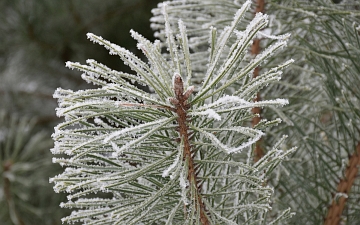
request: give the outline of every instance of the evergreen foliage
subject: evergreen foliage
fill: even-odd
[[[346,175],[347,168],[352,167],[349,163],[351,157],[356,157],[357,153],[356,147],[359,142],[359,110],[358,104],[354,104],[360,97],[358,89],[359,79],[359,32],[356,28],[360,25],[358,6],[358,1],[344,1],[339,6],[327,1],[313,1],[310,6],[302,1],[284,4],[270,3],[269,10],[277,10],[280,16],[287,11],[287,17],[277,17],[280,22],[288,27],[282,31],[292,32],[294,39],[289,41],[289,53],[299,64],[288,71],[288,81],[296,86],[305,85],[309,90],[291,93],[291,89],[287,90],[290,103],[288,108],[284,107],[284,113],[292,122],[293,126],[285,128],[289,136],[290,145],[298,145],[298,151],[293,155],[294,162],[284,164],[291,175],[280,179],[276,189],[286,190],[286,194],[279,195],[279,201],[285,208],[290,207],[296,210],[296,214],[293,218],[293,224],[321,224],[325,220],[325,224],[356,224],[360,221],[358,204],[357,200],[360,193],[358,179],[354,184],[344,183],[348,187],[339,189],[341,181],[349,181],[355,179],[358,172],[354,170],[350,177]],[[347,198],[346,209],[331,216],[331,201],[341,202]],[[295,22],[288,18],[298,18]],[[293,9],[301,9],[306,12],[298,11]]]
[[[281,96],[289,99],[290,104],[282,108],[270,108],[263,111],[262,117],[270,119],[276,117],[282,118],[285,122],[280,129],[273,129],[261,144],[266,149],[278,138],[285,133],[290,135],[285,144],[289,146],[299,146],[289,163],[284,163],[284,170],[278,171],[276,177],[270,180],[276,191],[274,200],[285,208],[290,206],[296,213],[290,223],[295,224],[320,224],[324,222],[330,224],[346,223],[351,224],[359,223],[359,209],[357,201],[360,191],[357,177],[358,171],[356,165],[360,164],[358,157],[359,135],[358,129],[359,117],[358,101],[360,96],[358,91],[359,79],[358,71],[359,65],[358,55],[359,49],[359,5],[358,1],[341,1],[333,2],[320,0],[314,1],[275,1],[267,0],[265,11],[271,15],[270,30],[276,34],[291,33],[292,35],[288,42],[289,47],[271,60],[261,66],[263,70],[272,66],[285,58],[293,58],[296,62],[285,69],[283,80],[267,89],[260,92],[261,99],[272,99]],[[169,9],[170,21],[182,18],[180,11],[185,11],[186,25],[193,28],[194,43],[204,39],[203,30],[215,24],[220,29],[230,23],[225,18],[229,18],[237,4],[241,5],[245,1],[171,1]],[[160,29],[158,36],[162,36],[162,26],[157,23],[159,13],[158,9],[152,12],[156,15],[152,20],[154,29]],[[262,48],[272,43],[261,40]],[[277,210],[273,208],[272,213],[277,214]],[[199,16],[203,11],[207,16]],[[208,54],[205,50],[202,54]],[[194,44],[195,48],[199,46]]]
[[[252,3],[248,0],[235,14],[232,22],[217,35],[215,27],[209,30],[208,66],[200,83],[192,87],[193,65],[187,32],[183,22],[179,19],[177,32],[173,30],[168,19],[166,4],[162,7],[165,40],[151,43],[136,32],[130,32],[149,62],[144,62],[132,53],[93,34],[87,34],[90,40],[106,47],[111,54],[118,55],[136,74],[119,72],[93,60],[88,60],[86,65],[68,62],[67,67],[85,72],[81,78],[101,87],[76,92],[59,88],[54,95],[59,101],[58,116],[64,116],[66,121],[58,125],[53,136],[55,141],[54,154],[67,154],[66,158],[55,158],[53,161],[67,167],[63,173],[51,179],[55,184],[55,191],[68,193],[68,202],[61,207],[75,208],[71,215],[62,220],[66,222],[80,221],[87,224],[151,224],[155,223],[178,224],[273,224],[292,216],[288,209],[276,218],[270,219],[266,217],[270,208],[270,199],[273,189],[266,184],[266,178],[293,150],[283,150],[281,145],[286,137],[281,138],[261,160],[252,164],[252,145],[263,136],[264,129],[278,124],[280,120],[261,121],[256,128],[246,127],[250,118],[258,116],[251,113],[252,107],[282,106],[288,103],[285,99],[279,99],[254,102],[254,95],[270,83],[280,79],[281,70],[290,64],[292,59],[269,69],[256,79],[250,78],[254,69],[286,45],[287,35],[272,37],[276,41],[255,58],[249,55],[248,48],[253,40],[268,23],[267,16],[259,13],[241,32],[236,28]],[[139,86],[147,86],[151,92],[144,92]]]
[[[146,24],[152,7],[159,1],[147,0],[72,1],[26,0],[0,1],[0,76],[0,206],[0,224],[61,224],[60,218],[73,213],[62,221],[95,224],[167,224],[199,223],[230,224],[266,224],[360,224],[360,199],[359,167],[360,163],[359,102],[360,2],[356,0],[252,0],[253,4],[246,0],[173,0],[161,3],[152,12],[151,25],[159,41],[151,41],[152,33]],[[96,33],[126,48],[121,48],[97,36],[89,34],[90,39],[104,46],[128,64],[123,66],[116,57],[108,56],[108,51],[84,41],[86,32]],[[53,137],[56,141],[54,162],[66,168],[51,164],[51,155],[45,150],[51,148],[50,134],[54,124],[58,124]],[[54,183],[57,192],[68,192],[68,201],[61,204],[65,209],[58,207],[63,195],[55,194],[47,182],[49,176]],[[59,100],[58,115],[64,117],[65,121],[54,116],[55,102],[52,97],[53,90],[60,86],[55,95]],[[82,76],[63,67],[64,61],[81,61],[65,65],[83,72]],[[244,5],[249,9],[243,11],[240,23],[234,16]],[[130,28],[140,31],[146,38],[133,31],[131,33],[138,45],[126,33]],[[106,62],[106,66],[92,59],[82,66],[84,59],[89,57]],[[253,50],[256,42],[265,55]],[[251,73],[256,68],[259,78],[252,78]],[[258,157],[255,151],[259,147],[264,153]],[[286,49],[270,50],[287,44]],[[255,16],[255,12],[269,14]]]

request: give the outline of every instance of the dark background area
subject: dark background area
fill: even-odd
[[[86,59],[91,58],[103,63],[116,70],[127,70],[117,57],[109,55],[107,50],[99,45],[95,45],[86,39],[86,33],[91,32],[128,49],[138,54],[135,41],[131,38],[129,33],[130,29],[134,29],[149,39],[153,41],[153,32],[150,28],[151,9],[156,6],[159,0],[112,0],[102,1],[88,0],[84,1],[76,0],[55,1],[45,0],[22,0],[9,1],[5,0],[0,2],[0,77],[1,81],[0,92],[1,96],[0,101],[1,107],[21,115],[36,116],[45,123],[53,120],[55,103],[51,95],[57,87],[76,89],[83,88],[84,82],[81,78],[79,72],[68,70],[65,66],[65,61],[73,61],[84,63]]]

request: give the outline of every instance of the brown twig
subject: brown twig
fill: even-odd
[[[264,151],[262,147],[262,139],[260,139],[260,140],[256,142],[254,153],[254,161],[256,162],[261,159],[264,155]],[[260,39],[255,39],[253,42],[251,49],[251,53],[254,55],[258,55],[260,52]],[[259,12],[263,13],[264,12],[265,4],[265,0],[257,0],[255,14]],[[252,126],[254,127],[260,122],[261,118],[259,115],[258,117],[254,117],[252,120]],[[256,107],[252,109],[252,113],[260,115],[262,111],[260,107]],[[256,78],[259,74],[260,68],[258,67],[254,69],[253,78]],[[260,95],[258,92],[257,95],[255,99],[253,100],[256,102],[261,100]]]
[[[347,195],[349,195],[351,189],[356,177],[358,173],[358,168],[360,165],[360,142],[359,142],[354,153],[354,154],[349,157],[349,162],[345,172],[345,175],[343,179],[341,179],[337,187],[336,193],[343,193]],[[345,206],[347,199],[345,196],[335,196],[330,207],[329,208],[327,215],[324,221],[324,225],[339,225],[340,223],[341,216],[345,207]]]
[[[175,74],[174,85],[175,98],[170,99],[171,103],[173,103],[175,107],[178,118],[177,120],[179,127],[178,131],[183,141],[184,147],[184,156],[183,160],[188,162],[188,176],[187,178],[191,187],[195,187],[195,195],[193,200],[196,205],[200,215],[200,220],[203,225],[209,225],[210,223],[206,213],[206,209],[201,197],[200,191],[201,187],[197,177],[197,170],[195,165],[190,143],[189,139],[189,130],[187,124],[187,110],[191,107],[187,104],[187,100],[192,93],[194,88],[189,88],[184,94],[183,82],[181,77],[179,74]]]

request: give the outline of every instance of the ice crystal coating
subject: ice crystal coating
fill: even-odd
[[[247,127],[248,119],[254,116],[249,110],[254,107],[277,107],[289,103],[283,99],[254,102],[253,95],[272,82],[280,79],[281,71],[290,61],[269,70],[255,79],[249,79],[249,74],[259,65],[286,45],[284,38],[267,35],[275,40],[274,44],[252,60],[248,60],[248,48],[261,29],[268,24],[267,15],[259,14],[241,30],[237,29],[252,1],[248,0],[235,14],[233,21],[224,29],[218,33],[215,27],[210,28],[208,65],[203,68],[196,59],[196,52],[192,53],[187,26],[180,20],[173,26],[167,14],[168,6],[162,3],[161,17],[164,23],[164,39],[152,43],[136,32],[131,30],[131,36],[138,41],[137,46],[147,58],[147,63],[125,49],[91,33],[86,34],[90,40],[104,46],[111,54],[119,56],[132,70],[133,74],[115,71],[94,60],[87,60],[87,66],[67,61],[66,66],[83,72],[82,79],[99,86],[98,88],[76,91],[57,89],[54,96],[59,102],[56,115],[66,118],[64,122],[55,127],[53,154],[68,155],[64,158],[53,158],[55,162],[67,167],[63,173],[51,179],[56,192],[68,192],[68,201],[60,206],[75,209],[63,222],[81,222],[85,224],[150,224],[154,223],[175,224],[193,224],[206,215],[200,213],[199,204],[206,210],[207,219],[215,224],[238,224],[244,222],[251,215],[261,215],[270,209],[270,196],[274,190],[265,184],[265,171],[270,171],[292,152],[279,150],[276,146],[261,161],[254,165],[249,162],[247,154],[241,151],[249,148],[264,135],[263,128],[278,124],[278,120],[264,121],[256,128]],[[149,93],[138,87],[135,83],[148,87]],[[178,131],[180,120],[187,131]],[[196,172],[197,183],[188,177]],[[192,157],[195,167],[191,166],[186,157]],[[255,216],[253,221],[260,221],[265,218]],[[191,145],[185,146],[184,134]],[[162,52],[161,47],[166,47],[167,52]],[[191,153],[183,152],[186,147]],[[284,215],[289,216],[289,212],[285,210]]]

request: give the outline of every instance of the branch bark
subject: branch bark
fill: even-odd
[[[262,147],[262,139],[260,139],[260,140],[256,142],[254,153],[254,161],[256,162],[261,159],[264,155],[264,151]],[[259,54],[261,49],[260,46],[260,39],[255,39],[253,42],[251,49],[251,53],[254,55],[258,55]],[[264,13],[265,4],[265,0],[257,0],[256,5],[255,14],[259,12]],[[260,116],[258,117],[254,117],[252,120],[252,126],[254,127],[260,122],[261,118]],[[256,107],[252,109],[252,113],[261,115],[262,111],[260,107]],[[254,69],[253,78],[256,78],[259,74],[260,68],[258,67]],[[254,101],[261,101],[260,94],[261,93],[257,93],[257,95]]]
[[[189,183],[190,188],[195,187],[195,194],[193,201],[199,211],[200,219],[202,225],[210,225],[205,206],[202,200],[200,190],[201,188],[200,183],[197,177],[197,173],[194,161],[194,155],[191,148],[189,135],[189,131],[187,123],[187,111],[191,106],[187,104],[187,100],[194,90],[190,86],[189,90],[184,93],[183,81],[180,75],[176,73],[174,81],[174,86],[175,98],[169,99],[175,107],[178,116],[178,120],[180,139],[182,139],[184,144],[184,156],[183,160],[188,162],[188,175],[187,179]]]
[[[356,145],[356,150],[353,155],[350,156],[348,165],[345,172],[345,178],[341,179],[337,187],[336,193],[343,193],[347,195],[349,195],[351,189],[354,182],[359,171],[358,171],[360,164],[360,142]],[[340,197],[336,199],[337,196],[335,196],[330,207],[329,208],[327,215],[324,221],[324,225],[336,225],[340,224],[341,215],[342,215],[347,199],[345,196],[340,196]]]

